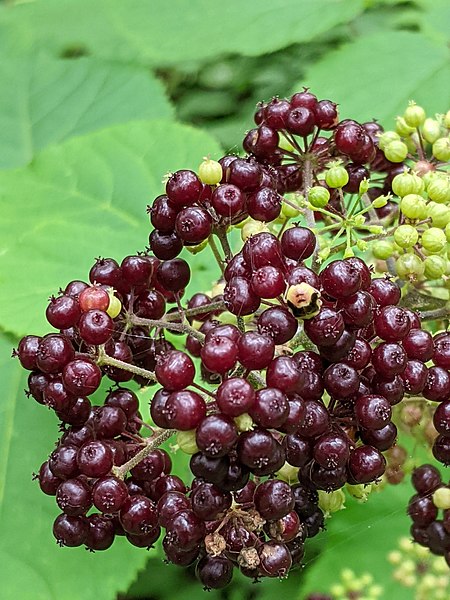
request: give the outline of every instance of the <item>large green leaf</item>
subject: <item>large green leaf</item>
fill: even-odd
[[[450,94],[450,75],[448,52],[444,45],[435,44],[422,34],[391,31],[361,38],[329,54],[307,72],[305,80],[298,83],[293,90],[297,90],[301,85],[308,85],[320,97],[329,98],[340,104],[340,118],[353,118],[361,121],[376,118],[388,127],[393,125],[393,119],[398,114],[402,114],[409,100],[413,99],[422,104],[431,116],[436,112],[445,112]]]
[[[0,168],[21,166],[31,161],[36,152],[52,143],[60,142],[70,137],[99,129],[114,124],[136,119],[168,118],[172,116],[172,108],[165,96],[162,85],[149,71],[138,67],[102,64],[92,59],[85,58],[74,61],[56,59],[42,55],[0,61],[0,77],[3,89],[9,91],[0,95]]]
[[[253,56],[283,48],[293,43],[310,40],[338,24],[348,21],[361,12],[363,2],[358,0],[274,0],[270,2],[231,0],[221,4],[207,0],[173,0],[169,3],[165,0],[98,0],[94,3],[90,0],[37,0],[33,2],[5,8],[3,18],[10,49],[14,46],[9,27],[17,29],[18,48],[36,43],[58,53],[68,49],[83,49],[95,55],[126,61],[130,60],[158,64],[171,64],[191,60],[202,60],[226,53],[235,53]]]
[[[162,178],[168,171],[180,168],[196,168],[204,155],[220,156],[219,146],[210,136],[190,127],[164,121],[142,121],[109,128],[97,133],[75,138],[45,151],[27,168],[0,172],[0,203],[2,207],[0,226],[0,302],[2,306],[0,325],[4,330],[20,335],[29,332],[41,333],[48,330],[44,316],[48,296],[72,279],[86,279],[94,258],[100,255],[121,258],[144,248],[148,242],[149,224],[145,205],[163,190]],[[200,275],[214,265],[207,251],[196,257],[193,279],[195,284],[197,269]]]
[[[2,600],[73,600],[78,597],[87,600],[112,600],[118,591],[125,591],[145,563],[148,555],[145,550],[136,548],[119,538],[107,552],[96,552],[94,556],[83,549],[58,548],[52,534],[52,523],[59,511],[53,498],[45,495],[40,491],[37,483],[31,480],[31,475],[48,456],[57,437],[57,421],[54,414],[32,400],[25,397],[23,391],[26,386],[26,373],[10,358],[12,342],[4,336],[0,336],[0,377],[2,384],[2,399],[0,407],[0,575]]]

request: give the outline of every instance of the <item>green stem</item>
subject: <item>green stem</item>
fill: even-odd
[[[156,320],[141,318],[131,314],[131,320],[133,324],[146,327],[153,328],[153,327],[167,329],[170,331],[175,331],[188,334],[201,342],[205,341],[204,340],[205,335],[186,323],[181,323],[171,322],[164,319]],[[202,312],[206,312],[209,308],[202,307]],[[179,318],[179,314],[175,316]]]
[[[112,472],[116,477],[123,480],[128,472],[137,465],[156,448],[160,446],[165,441],[175,434],[176,430],[172,429],[168,430],[162,430],[160,429],[155,431],[155,433],[152,437],[146,438],[144,448],[140,451],[128,461],[119,467],[113,467]]]
[[[132,364],[114,358],[106,354],[103,346],[100,346],[98,354],[97,363],[100,366],[105,365],[114,367],[128,371],[140,376],[151,381],[157,382],[156,375],[152,372]]]
[[[450,316],[450,307],[447,306],[436,309],[427,311],[418,311],[421,320],[435,320],[448,319]]]
[[[213,235],[210,235],[208,239],[209,244],[213,254],[217,262],[219,267],[221,269],[222,275],[224,272],[224,265],[222,257],[221,257],[218,249],[214,239]]]

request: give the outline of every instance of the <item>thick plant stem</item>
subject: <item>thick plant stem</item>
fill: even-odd
[[[105,365],[115,367],[133,373],[151,381],[157,382],[157,378],[153,372],[147,370],[132,364],[113,358],[106,354],[103,347],[99,347],[99,352],[97,362],[99,366]]]
[[[224,271],[224,262],[220,254],[214,239],[214,235],[210,235],[208,239],[208,241],[209,245],[218,265],[221,270],[222,274]]]
[[[215,234],[216,234],[219,240],[223,250],[225,257],[226,261],[227,261],[231,260],[232,256],[231,248],[230,247],[227,236],[226,229],[218,227],[215,230]]]
[[[146,327],[152,327],[161,328],[188,334],[201,342],[203,342],[205,336],[194,328],[187,324],[183,323],[170,322],[164,319],[160,320],[155,320],[142,318],[132,315],[131,317],[131,321],[134,325],[138,325]],[[202,307],[202,312],[206,312],[205,307]],[[179,319],[179,313],[177,316]]]
[[[156,431],[152,437],[146,439],[145,443],[146,445],[134,456],[128,461],[119,467],[113,467],[112,472],[117,478],[124,479],[127,473],[138,464],[156,448],[160,446],[165,441],[171,437],[177,431],[173,429],[167,430],[160,430],[162,429]]]
[[[201,306],[190,309],[185,309],[184,313],[186,317],[190,317],[205,313],[219,310],[226,309],[226,305],[225,305],[224,301],[216,301],[218,302],[213,302],[206,306]],[[174,320],[178,319],[178,314],[166,314],[164,322],[170,322]]]
[[[310,160],[306,160],[304,163],[304,183],[303,187],[304,197],[308,199],[309,190],[313,184],[313,177],[312,166]],[[307,226],[312,230],[314,230],[316,225],[314,214],[314,211],[306,207],[305,212],[305,218]],[[319,247],[318,242],[316,237],[316,242],[314,251],[312,257],[312,271],[318,272],[319,268],[319,264],[318,257]]]
[[[447,306],[436,309],[427,311],[418,311],[421,320],[437,320],[446,319],[450,318],[450,307]]]

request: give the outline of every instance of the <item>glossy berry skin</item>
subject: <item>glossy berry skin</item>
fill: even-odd
[[[213,521],[220,518],[230,508],[232,501],[232,497],[230,492],[225,492],[213,484],[204,482],[197,486],[190,496],[192,508],[193,512],[201,519],[205,521]]]
[[[436,366],[441,367],[448,370],[450,369],[450,334],[445,334],[436,339],[434,344],[433,361]]]
[[[124,529],[128,533],[137,535],[146,534],[157,525],[158,519],[155,506],[151,500],[144,496],[136,495],[127,499],[120,510],[120,521]]]
[[[203,208],[195,206],[190,206],[180,211],[176,218],[175,227],[175,231],[184,243],[193,245],[198,244],[204,240],[210,235],[212,228],[212,219],[209,213]]]
[[[390,421],[383,428],[379,429],[361,430],[360,433],[361,440],[366,444],[374,447],[383,452],[392,447],[395,443],[397,436],[397,427]]]
[[[195,429],[206,415],[206,406],[202,397],[193,391],[185,390],[174,392],[170,395],[162,409],[162,413],[164,416],[168,427],[184,431]]]
[[[106,290],[98,285],[93,285],[85,288],[80,292],[78,301],[81,311],[86,312],[90,310],[97,310],[106,311],[110,301],[109,296]]]
[[[275,344],[270,336],[251,331],[250,331],[243,334],[238,341],[238,361],[246,368],[252,370],[259,370],[267,367],[270,363],[274,355],[275,349]]]
[[[430,333],[424,330],[412,328],[402,340],[402,345],[410,360],[419,360],[425,363],[433,357],[434,347],[433,339]]]
[[[210,371],[220,373],[224,373],[234,367],[236,363],[238,355],[238,348],[237,344],[227,337],[218,335],[214,331],[205,339],[205,343],[200,353],[203,364]]]
[[[284,255],[296,261],[300,261],[305,260],[311,256],[314,251],[316,244],[316,239],[314,234],[310,229],[302,227],[296,226],[283,231],[284,232],[281,238],[281,248]]]
[[[215,189],[211,198],[211,203],[217,213],[224,217],[232,218],[244,208],[245,200],[245,196],[241,190],[237,186],[229,184],[222,184]]]
[[[345,437],[336,433],[326,433],[317,439],[314,444],[313,453],[314,458],[324,469],[333,469],[345,466],[346,463],[349,457],[350,449],[349,443]]]
[[[358,397],[355,404],[355,415],[360,426],[366,429],[381,429],[387,425],[391,417],[392,411],[390,403],[382,396],[368,394]]]
[[[41,339],[36,355],[36,367],[45,373],[58,373],[74,358],[75,352],[70,340],[66,336],[55,334],[50,334]]]
[[[152,206],[147,209],[150,215],[151,222],[154,228],[160,231],[169,233],[174,230],[176,217],[178,213],[175,207],[170,202],[166,195],[161,195],[154,199]]]
[[[255,402],[255,393],[254,389],[248,381],[242,378],[236,377],[225,380],[218,388],[216,394],[216,401],[219,408],[222,413],[231,417],[235,417],[250,411]]]
[[[86,396],[94,393],[99,386],[101,381],[102,375],[98,366],[88,359],[75,359],[68,363],[64,368],[62,375],[64,385],[69,392],[77,396]]]
[[[372,351],[372,364],[377,373],[381,376],[387,379],[392,378],[396,375],[403,373],[407,364],[407,356],[402,346],[395,343],[381,343]]]
[[[202,540],[205,534],[205,529],[204,522],[198,518],[192,510],[183,510],[185,511],[180,511],[176,514],[167,528],[167,534],[168,540],[187,551],[193,550]]]
[[[88,533],[88,523],[84,517],[70,516],[66,514],[60,514],[55,520],[53,527],[53,534],[59,546],[76,547],[80,546],[85,543]]]
[[[227,586],[232,581],[233,564],[229,559],[223,556],[217,556],[205,555],[198,563],[196,569],[196,574],[206,590],[215,589],[219,589]]]
[[[321,312],[316,316],[309,320],[305,320],[304,325],[305,331],[312,342],[319,346],[326,347],[335,345],[344,332],[344,323],[342,315],[334,310],[329,308],[322,308]]]
[[[101,345],[106,343],[112,335],[114,331],[114,323],[107,313],[101,310],[94,309],[84,312],[80,318],[78,326],[81,338],[89,345]]]
[[[377,278],[372,281],[368,291],[374,298],[378,305],[384,307],[390,305],[395,305],[400,301],[401,293],[399,286],[385,278]]]
[[[450,401],[442,402],[437,406],[433,416],[433,423],[435,427],[439,434],[446,436],[450,436]]]
[[[323,375],[325,387],[332,397],[340,399],[344,399],[353,396],[358,391],[360,380],[358,373],[354,368],[344,363],[336,363],[327,368]]]
[[[314,438],[323,434],[329,429],[329,422],[330,418],[326,407],[320,402],[310,400],[305,403],[305,416],[298,430],[298,434],[306,438]]]
[[[92,504],[92,500],[91,491],[89,485],[80,478],[74,478],[62,482],[56,493],[56,501],[60,509],[66,514],[73,516],[77,516],[84,515],[90,508]]]
[[[374,447],[367,445],[363,445],[351,451],[348,464],[349,472],[356,483],[369,483],[376,480],[378,478],[384,473],[386,462],[384,456]]]
[[[289,310],[281,307],[272,307],[262,312],[258,318],[257,325],[258,332],[271,338],[275,345],[283,344],[292,339],[296,332],[298,327],[298,322]]]
[[[244,316],[254,313],[260,305],[260,299],[254,292],[249,281],[243,277],[239,276],[235,276],[230,278],[226,286],[224,293],[224,301],[227,308],[230,312],[238,316]]]
[[[377,335],[382,339],[389,342],[395,342],[404,339],[411,329],[411,324],[407,313],[402,309],[396,306],[385,306],[374,316],[374,324]]]
[[[250,217],[258,221],[267,222],[275,220],[279,215],[281,211],[281,203],[282,197],[274,190],[268,187],[262,187],[248,196],[246,206],[247,211]]]
[[[438,514],[438,510],[434,505],[431,497],[415,495],[410,500],[408,506],[408,515],[418,527],[426,527],[436,519]]]
[[[175,258],[181,251],[183,247],[183,243],[182,241],[175,231],[168,232],[164,232],[154,229],[149,236],[149,245],[154,255],[161,260],[169,260]]]
[[[262,427],[271,428],[278,428],[282,426],[288,417],[289,413],[289,404],[285,394],[276,388],[262,388],[255,393],[255,401],[249,413],[255,422]]]
[[[347,297],[338,301],[337,307],[341,312],[345,323],[348,328],[357,329],[368,326],[373,321],[374,302],[373,297],[368,292],[360,291],[355,294]]]
[[[197,201],[202,191],[202,184],[195,173],[189,170],[178,170],[169,179],[166,185],[166,193],[172,205],[178,209],[184,206],[190,205]]]
[[[435,466],[428,464],[424,464],[414,469],[411,477],[412,483],[417,492],[421,495],[426,495],[430,494],[438,488],[442,483],[440,472],[438,470]]]
[[[276,388],[285,393],[295,392],[300,382],[301,374],[294,359],[287,356],[279,356],[272,361],[269,366],[266,373],[266,382],[268,387]]]
[[[258,297],[267,299],[279,297],[284,291],[286,287],[286,283],[282,271],[275,267],[268,265],[257,270],[253,275],[251,281],[251,286],[253,291]]]
[[[260,484],[257,487],[254,494],[254,499],[255,507],[264,519],[272,521],[279,519],[285,516],[294,508],[295,502],[290,486],[285,482],[277,479],[273,479]]]
[[[92,491],[93,502],[96,508],[102,512],[108,514],[115,513],[119,511],[129,496],[127,487],[125,483],[115,477],[105,477],[97,480]]]
[[[181,390],[191,385],[194,379],[195,373],[195,368],[193,363],[189,356],[185,353],[177,350],[173,350],[164,354],[158,359],[156,364],[155,373],[159,383],[166,389],[170,391],[176,391]]]
[[[450,376],[449,372],[441,367],[430,367],[428,370],[426,383],[422,392],[426,399],[439,402],[448,400],[450,397]]]
[[[259,551],[260,563],[260,568],[264,574],[270,577],[276,577],[281,578],[286,577],[292,564],[292,557],[286,545],[282,543],[274,541],[270,541],[263,544]]]
[[[228,454],[230,450],[234,447],[238,439],[238,434],[236,428],[232,419],[224,415],[218,414],[213,414],[204,418],[198,426],[196,430],[196,438],[197,446],[208,456],[215,458],[219,458]]]
[[[174,259],[161,262],[157,269],[156,274],[157,279],[164,289],[173,292],[178,292],[186,287],[189,282],[191,273],[189,265],[184,259],[174,258]]]
[[[78,467],[83,474],[89,477],[101,477],[109,473],[113,465],[113,454],[111,449],[108,445],[101,441],[94,440],[87,442],[78,450],[77,457],[77,463]]]
[[[332,262],[324,268],[320,275],[321,284],[324,291],[327,295],[337,299],[347,297],[359,291],[361,287],[361,277],[358,270],[352,264],[345,260],[337,260]]]
[[[79,303],[71,296],[67,295],[63,295],[56,298],[51,299],[46,311],[46,318],[51,325],[57,329],[66,329],[76,325],[81,315],[81,311]]]

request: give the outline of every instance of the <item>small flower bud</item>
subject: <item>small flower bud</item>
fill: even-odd
[[[388,201],[389,200],[387,196],[382,195],[378,197],[372,202],[372,206],[375,208],[381,208],[387,205]]]
[[[400,247],[405,249],[413,247],[417,243],[419,236],[417,229],[409,225],[401,225],[394,231],[394,240]]]
[[[396,118],[396,132],[402,137],[406,137],[410,135],[411,133],[415,132],[415,128],[408,125],[405,120],[404,118],[400,116]]]
[[[399,257],[396,262],[396,266],[397,274],[403,279],[418,280],[424,273],[424,264],[420,258],[417,255],[409,253],[410,254],[405,254]]]
[[[432,148],[433,156],[439,160],[439,161],[446,162],[450,160],[450,139],[443,137],[434,142]]]
[[[324,513],[325,517],[329,517],[333,513],[345,509],[345,495],[341,488],[332,492],[328,493],[324,491],[320,490],[318,491],[319,497],[319,506]]]
[[[387,159],[392,162],[397,163],[403,162],[406,158],[408,154],[408,147],[404,142],[400,141],[392,141],[385,147],[384,152]]]
[[[429,252],[435,254],[441,252],[446,246],[447,242],[446,237],[444,231],[436,227],[431,227],[423,232],[421,238],[421,243],[424,248]]]
[[[400,209],[404,216],[412,220],[421,220],[427,218],[427,206],[425,201],[420,195],[416,194],[408,194],[402,198],[400,204]]]
[[[409,194],[420,194],[424,188],[424,184],[422,180],[419,176],[414,173],[406,171],[394,177],[392,183],[392,189],[395,194],[401,197],[403,197]]]
[[[325,207],[328,203],[330,198],[330,193],[328,189],[322,186],[314,186],[309,189],[308,194],[308,200],[313,207],[317,208],[321,208]]]
[[[426,114],[424,109],[420,106],[415,103],[416,102],[411,101],[404,114],[404,118],[407,125],[414,128],[418,127],[424,122],[426,118]]]
[[[440,279],[447,271],[448,260],[438,255],[428,256],[424,261],[425,268],[424,272],[425,278],[429,280]]]
[[[381,150],[385,149],[387,145],[393,141],[399,141],[400,137],[398,133],[393,131],[387,131],[382,133],[382,134],[378,136],[378,144]]]
[[[370,184],[369,180],[367,178],[363,178],[363,179],[360,183],[358,192],[361,197],[364,194],[369,190]]]
[[[391,257],[394,253],[394,247],[392,243],[388,241],[384,240],[380,240],[372,244],[372,252],[375,258],[382,260],[385,260]]]
[[[330,167],[325,173],[325,179],[326,183],[329,187],[334,189],[344,187],[348,183],[349,179],[349,175],[347,171],[343,166],[339,164],[333,163]]]
[[[441,130],[439,122],[436,120],[431,118],[427,118],[424,122],[422,129],[422,134],[426,141],[432,144],[440,137],[440,132]]]

